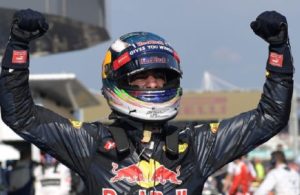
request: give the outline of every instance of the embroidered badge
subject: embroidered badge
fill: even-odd
[[[23,64],[27,62],[27,50],[13,50],[12,61],[12,63],[17,64]]]
[[[104,148],[107,152],[108,151],[113,149],[117,147],[116,146],[115,142],[114,142],[110,140],[109,140],[104,144]]]
[[[73,120],[70,119],[70,121],[73,127],[77,129],[80,129],[82,125],[82,122]]]
[[[210,128],[212,133],[216,133],[218,131],[219,123],[210,123]]]
[[[280,67],[282,67],[283,63],[283,56],[282,54],[278,54],[274,52],[270,52],[269,59],[269,64],[273,66]]]

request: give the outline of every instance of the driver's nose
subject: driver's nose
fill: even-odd
[[[145,87],[147,88],[156,89],[154,88],[159,88],[160,86],[159,79],[156,78],[152,75],[150,75],[146,78],[145,83]]]
[[[156,89],[154,88],[159,88],[163,87],[164,83],[164,80],[159,78],[157,78],[154,76],[150,74],[150,76],[149,74],[145,81],[145,87],[147,88]]]

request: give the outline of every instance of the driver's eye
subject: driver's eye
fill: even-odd
[[[140,79],[145,79],[149,76],[145,73],[141,73],[139,74],[133,75],[128,79],[131,81],[137,80]]]
[[[153,76],[157,79],[161,79],[165,80],[166,77],[164,73],[160,72],[156,72],[156,74],[155,72]]]
[[[150,76],[154,77],[156,79],[160,79],[166,81],[166,74],[163,72],[157,72],[151,71],[149,72],[139,73],[131,76],[130,78],[129,76],[129,82],[133,82],[137,80],[145,80]]]

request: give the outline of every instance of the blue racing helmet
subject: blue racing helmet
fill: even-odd
[[[106,53],[104,61],[102,65],[102,80],[103,84],[102,91],[110,106],[113,111],[135,118],[148,121],[163,121],[168,120],[176,116],[178,112],[179,104],[182,93],[182,90],[180,86],[180,79],[182,75],[182,72],[180,68],[180,60],[178,55],[172,47],[162,38],[152,33],[146,32],[134,32],[123,35],[112,44]],[[136,74],[151,70],[162,72],[166,75],[166,83],[163,87],[153,89],[145,88],[141,89],[136,86],[129,85],[129,78]]]

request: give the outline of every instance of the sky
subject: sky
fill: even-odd
[[[268,51],[268,44],[260,38],[255,35],[250,27],[250,23],[262,12],[268,10],[275,10],[286,16],[288,21],[290,39],[296,72],[295,81],[300,84],[300,74],[297,70],[297,65],[300,58],[300,27],[299,23],[300,13],[300,0],[229,0],[223,1],[211,0],[207,1],[195,0],[107,0],[107,28],[112,40],[87,49],[31,59],[31,73],[75,73],[77,77],[87,88],[98,91],[102,86],[100,72],[103,59],[105,52],[113,41],[125,33],[136,31],[147,31],[160,35],[168,41],[178,53],[181,59],[181,67],[183,71],[182,86],[185,90],[201,90],[204,71],[206,71],[242,89],[262,89],[265,76],[265,68]]]

